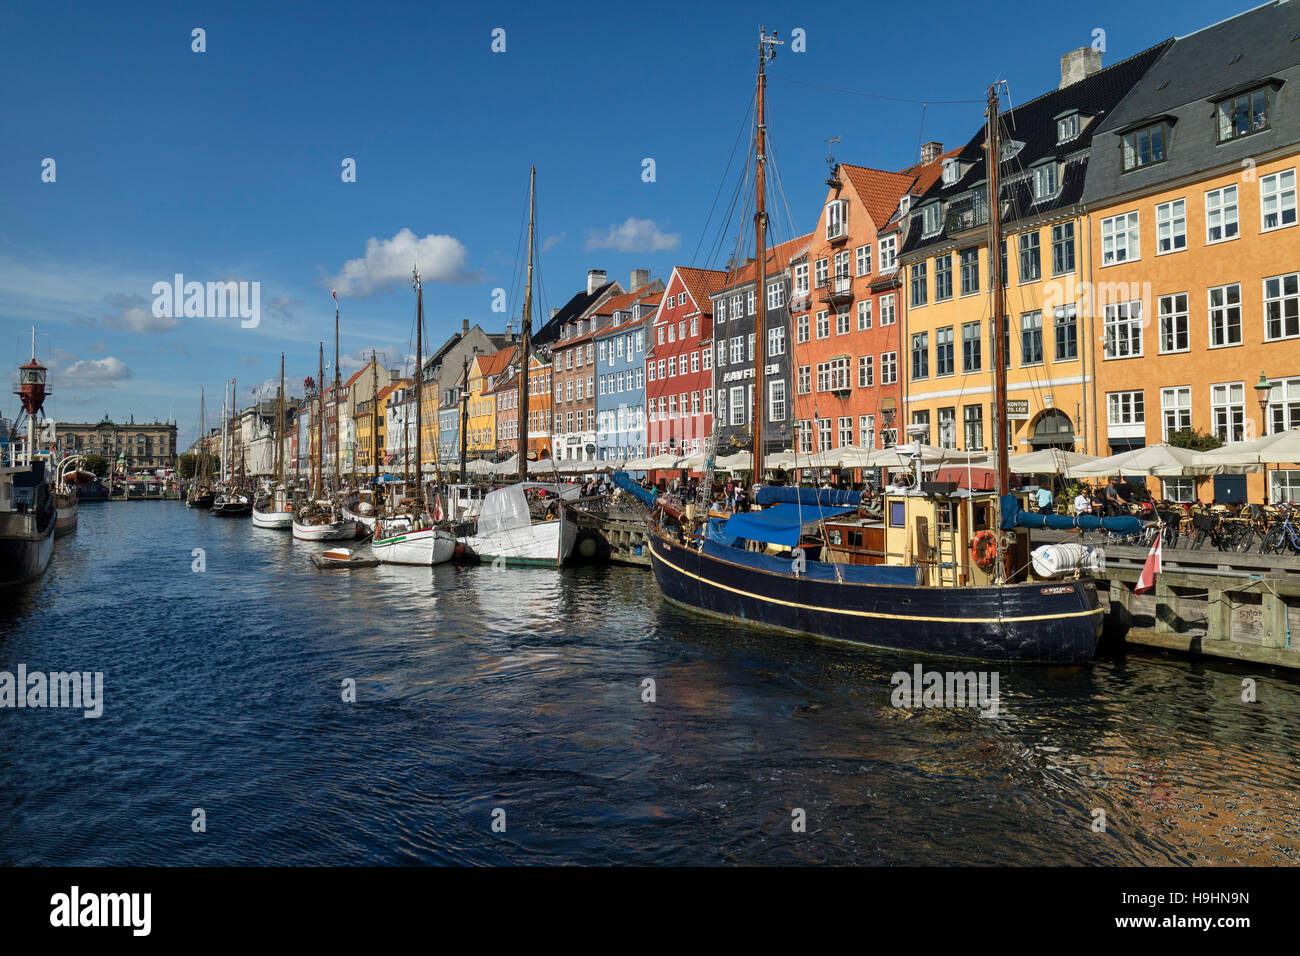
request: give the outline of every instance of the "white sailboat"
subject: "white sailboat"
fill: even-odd
[[[424,485],[421,477],[422,457],[419,451],[419,438],[422,426],[421,414],[423,373],[422,336],[422,282],[417,268],[413,273],[413,282],[417,297],[415,386],[416,441],[415,470],[417,492],[411,507],[404,511],[387,514],[376,521],[371,550],[380,561],[386,563],[430,566],[450,561],[455,554],[457,543],[453,534],[441,525],[443,517],[441,503],[435,503],[433,516],[428,514]],[[402,422],[403,440],[405,444],[406,423]]]
[[[325,438],[325,427],[323,389],[323,343],[321,349],[317,408],[319,425],[312,500],[300,509],[292,520],[292,533],[295,540],[316,541],[350,540],[357,536],[357,523],[345,517],[340,506],[334,501],[322,498],[323,445]],[[336,386],[335,393],[336,415],[338,390]],[[336,310],[336,341],[337,337],[337,314]]]
[[[284,357],[282,352],[281,363],[281,378],[277,404],[275,467],[276,481],[267,496],[256,501],[252,513],[252,522],[255,527],[279,530],[287,530],[292,528],[294,516],[284,474],[284,372]]]

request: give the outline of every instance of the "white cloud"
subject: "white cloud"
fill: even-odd
[[[132,372],[124,363],[115,357],[110,356],[102,359],[77,361],[69,367],[64,374],[71,385],[105,382],[128,379],[132,377]]]
[[[419,239],[410,229],[404,228],[390,239],[368,238],[364,257],[347,261],[339,272],[328,280],[341,296],[365,297],[405,283],[409,288],[413,267],[418,265],[423,281],[453,283],[473,280],[476,276],[466,269],[467,251],[463,244],[453,236],[431,234]]]
[[[170,331],[180,325],[181,321],[177,318],[155,316],[148,300],[139,295],[129,295],[117,293],[109,293],[104,296],[105,303],[119,310],[104,318],[104,324],[110,327],[137,333],[153,333]]]
[[[589,230],[585,249],[609,248],[625,252],[651,252],[675,249],[680,245],[680,234],[665,234],[653,220],[630,217],[620,225],[611,225],[603,235],[597,230]]]
[[[542,244],[542,252],[548,252],[563,241],[566,237],[568,233],[562,232],[560,234],[547,237]]]

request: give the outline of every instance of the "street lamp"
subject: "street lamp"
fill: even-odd
[[[1270,391],[1274,384],[1268,381],[1265,374],[1262,370],[1260,378],[1254,387],[1261,411],[1261,437],[1267,436],[1267,408]],[[1267,463],[1264,463],[1264,504],[1269,505],[1269,495]]]
[[[1259,382],[1255,384],[1254,388],[1257,394],[1258,401],[1261,411],[1261,437],[1267,435],[1267,407],[1269,398],[1269,394],[1274,384],[1270,382],[1262,371]]]

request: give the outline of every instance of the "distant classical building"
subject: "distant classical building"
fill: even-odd
[[[177,451],[177,425],[169,422],[135,423],[133,417],[128,423],[115,423],[106,415],[97,423],[59,423],[56,427],[56,450],[62,454],[101,455],[115,464],[119,462],[128,470],[170,468],[175,466]]]

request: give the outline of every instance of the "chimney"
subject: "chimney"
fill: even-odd
[[[629,291],[635,291],[650,283],[650,270],[646,269],[635,269],[631,271]]]
[[[1086,46],[1072,51],[1061,57],[1061,80],[1058,89],[1063,89],[1096,73],[1102,69],[1101,52]]]
[[[929,164],[934,162],[939,158],[943,151],[943,146],[941,142],[933,141],[924,144],[921,148],[920,160],[922,164]]]
[[[402,377],[400,368],[395,368],[389,369],[390,384],[400,381]]]
[[[511,334],[512,330],[513,320],[511,320],[506,323],[505,330],[505,335],[507,342],[512,341]]]
[[[469,331],[470,327],[469,321],[466,317],[462,321],[462,335],[467,335]]]
[[[589,295],[594,293],[597,289],[606,284],[606,272],[603,270],[597,270],[593,269],[588,271],[587,292]]]

